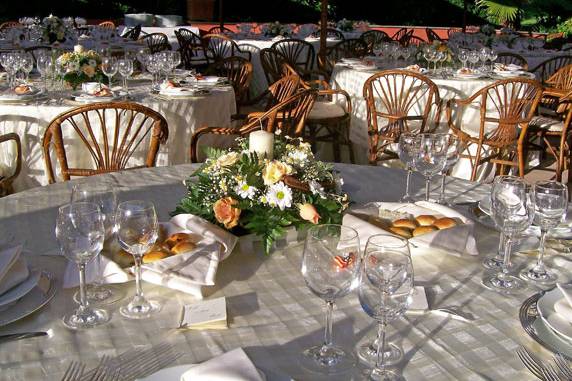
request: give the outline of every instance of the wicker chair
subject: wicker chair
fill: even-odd
[[[252,59],[251,52],[247,51],[243,52],[235,41],[226,35],[218,34],[207,34],[202,38],[207,50],[207,58],[208,62],[216,62],[231,56],[245,56],[250,62]]]
[[[293,95],[300,89],[301,78],[296,74],[285,74],[282,78],[278,80],[271,85],[263,92],[255,98],[248,101],[248,112],[264,112]],[[244,115],[244,107],[243,109],[243,115],[240,115],[238,119],[246,119],[248,115]]]
[[[315,51],[313,45],[306,41],[298,39],[288,39],[280,40],[272,44],[271,48],[281,53],[285,58],[288,63],[292,66],[302,70],[303,71],[307,71],[311,70],[314,64]]]
[[[302,135],[304,128],[307,116],[316,98],[317,94],[315,90],[303,90],[292,96],[263,113],[254,113],[250,114],[245,124],[238,128],[205,127],[196,131],[191,138],[190,151],[191,162],[197,162],[198,156],[199,140],[201,136],[209,134],[220,135],[225,135],[246,136],[252,132],[258,130],[262,127],[269,132],[273,132],[278,129],[282,130],[282,134],[294,137]]]
[[[516,65],[521,66],[525,71],[528,70],[528,64],[525,58],[520,55],[515,53],[503,52],[504,53],[499,53],[496,60],[494,61],[497,63],[501,63],[507,65],[513,64]]]
[[[426,33],[428,41],[431,43],[434,41],[439,41],[444,42],[445,40],[438,35],[433,29],[429,28],[425,28]]]
[[[217,75],[223,77],[227,77],[232,83],[235,94],[237,113],[238,115],[240,112],[240,108],[247,100],[249,89],[253,74],[253,65],[251,62],[244,58],[236,56],[232,56],[223,59],[211,65],[207,70],[208,73]]]
[[[0,135],[0,147],[4,142],[14,141],[16,146],[16,167],[14,171],[11,175],[7,176],[0,176],[0,197],[13,193],[13,181],[17,178],[21,171],[22,165],[22,154],[21,143],[19,137],[16,133],[9,133],[4,135]]]
[[[406,39],[406,42],[404,46],[409,46],[411,45],[419,47],[421,45],[426,43],[426,41],[425,41],[419,37],[415,36],[410,36],[410,37]]]
[[[126,30],[122,35],[121,37],[136,41],[140,38],[141,30],[141,24],[138,24],[130,29]]]
[[[221,25],[217,26],[215,26],[209,29],[207,33],[208,34],[216,34],[231,35],[235,33],[230,29]]]
[[[16,21],[7,21],[0,24],[0,31],[1,31],[13,28],[21,27],[24,26],[20,23]]]
[[[188,70],[201,66],[207,65],[207,57],[206,50],[200,37],[189,29],[183,28],[174,31],[174,32],[179,44],[179,49],[184,67]]]
[[[395,33],[391,36],[391,39],[394,41],[400,41],[408,32],[407,28],[401,28]]]
[[[260,52],[260,57],[261,65],[263,69],[267,82],[270,85],[276,82],[282,77],[284,73],[283,68],[283,64],[287,62],[286,57],[281,53],[273,49],[267,48],[263,48]]]
[[[327,28],[326,31],[326,36],[328,39],[337,40],[343,40],[346,38],[345,37],[341,31],[337,29],[333,28]],[[313,38],[320,38],[321,34],[321,30],[319,28],[318,30],[312,33],[311,36]]]
[[[31,54],[33,58],[34,62],[34,64],[37,64],[37,60],[38,56],[42,54],[46,54],[51,55],[52,49],[52,47],[48,45],[37,45],[39,46],[34,46],[25,48],[24,51]]]
[[[171,50],[171,46],[169,43],[167,35],[163,33],[151,33],[141,37],[139,40],[145,43],[149,49],[151,54],[157,53],[166,50]]]
[[[462,33],[463,31],[463,29],[458,27],[452,27],[447,30],[447,33],[449,40],[453,34],[454,35],[456,33]]]
[[[105,21],[100,23],[97,25],[101,28],[113,30],[117,29],[116,28],[116,26],[114,22],[110,21]]]
[[[411,30],[405,33],[402,37],[397,40],[401,46],[408,46],[412,38],[416,37],[414,35],[413,37],[414,31],[412,28]]]
[[[327,77],[326,79],[329,83],[329,78],[330,78],[335,65],[338,62],[343,58],[362,58],[367,55],[369,51],[366,43],[361,39],[349,39],[342,41],[331,47],[327,48],[325,59],[321,57],[318,57],[319,68]]]
[[[554,57],[546,60],[530,70],[530,71],[536,75],[536,78],[544,84],[547,80],[561,68],[567,65],[572,64],[572,55],[564,55],[562,56]]]
[[[373,50],[375,46],[380,44],[384,42],[390,42],[393,40],[388,35],[388,34],[382,31],[378,30],[370,30],[361,34],[360,38],[366,43],[369,54],[373,54]]]
[[[390,149],[392,144],[397,143],[402,132],[426,132],[432,109],[436,107],[434,123],[438,123],[440,116],[440,99],[437,86],[427,77],[417,73],[401,70],[387,70],[375,74],[366,80],[363,90],[363,95],[367,104],[367,111],[369,142],[369,163],[375,165],[380,161],[397,158],[397,154]]]
[[[498,164],[498,173],[505,174],[507,166],[518,166],[520,177],[524,176],[525,156],[525,142],[528,126],[542,95],[542,87],[537,81],[528,79],[507,79],[498,81],[481,89],[467,99],[452,99],[448,101],[446,106],[447,120],[450,128],[461,140],[466,148],[465,153],[461,157],[469,158],[472,168],[471,180],[474,181],[477,177],[477,170],[480,165],[487,162]],[[479,136],[471,136],[453,121],[453,109],[459,112],[459,117],[463,107],[468,107],[480,104]],[[484,146],[489,147],[490,153],[484,153]],[[472,153],[470,147],[476,145],[476,149]],[[513,161],[516,155],[517,161]]]
[[[125,102],[123,103],[98,103],[75,108],[60,115],[50,122],[43,137],[43,150],[48,180],[51,184],[56,181],[50,153],[52,146],[55,150],[57,160],[59,164],[61,175],[64,181],[70,180],[71,176],[87,176],[116,171],[128,168],[154,167],[159,145],[166,143],[168,136],[168,127],[165,118],[155,111],[139,104]],[[94,168],[69,168],[67,148],[72,142],[77,149],[83,149],[79,154],[92,159]],[[127,167],[135,151],[149,138],[149,146],[144,159],[144,165]]]

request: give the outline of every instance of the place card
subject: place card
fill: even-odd
[[[180,323],[180,328],[194,329],[198,330],[209,329],[224,329],[228,328],[226,306],[226,297],[221,297],[216,299],[200,301],[190,305],[184,305]]]

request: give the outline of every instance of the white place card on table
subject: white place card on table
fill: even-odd
[[[216,299],[200,301],[190,305],[184,305],[180,325],[181,328],[196,329],[200,330],[205,329],[224,329],[228,328],[227,322],[226,303],[226,297],[221,297]]]

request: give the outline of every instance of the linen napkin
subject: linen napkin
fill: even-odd
[[[563,297],[554,303],[554,309],[558,315],[558,316],[572,324],[572,289],[570,286],[559,283],[555,284],[563,295]]]
[[[29,271],[26,263],[24,259],[20,257],[22,250],[22,245],[0,251],[0,296],[4,293],[27,279],[29,275]]]
[[[372,216],[377,217],[380,209],[393,211],[397,211],[415,216],[425,214],[449,217],[459,220],[463,223],[447,229],[435,231],[411,238],[409,240],[413,247],[428,248],[446,252],[458,256],[466,254],[471,255],[479,255],[473,233],[474,229],[474,223],[468,218],[450,208],[434,203],[423,201],[419,201],[413,204],[376,202],[368,204],[362,207],[352,208],[351,212],[344,216],[343,224],[352,227],[358,231],[361,248],[365,248],[367,240],[371,235],[378,234],[394,234],[367,221],[363,216]]]
[[[181,381],[262,381],[264,380],[254,365],[243,350],[242,348],[238,348],[219,356],[191,368],[181,376]]]

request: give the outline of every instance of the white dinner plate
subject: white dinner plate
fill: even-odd
[[[426,68],[424,68],[420,67],[419,70],[411,69],[410,69],[406,67],[402,67],[404,68],[400,68],[400,70],[404,70],[413,72],[423,74],[428,74],[429,72],[430,71]]]
[[[204,95],[209,93],[209,89],[200,89],[184,87],[180,87],[176,88],[169,88],[160,90],[158,94],[162,95],[175,98],[180,97],[184,98],[185,97]]]
[[[17,94],[14,92],[8,92],[0,93],[0,101],[9,102],[27,101],[32,100],[39,97],[43,95],[43,91],[40,89],[35,87],[31,87],[32,90],[28,93],[24,94]]]
[[[567,320],[559,315],[554,308],[555,303],[564,297],[562,293],[558,288],[555,288],[547,292],[538,300],[537,307],[539,314],[544,323],[557,334],[561,337],[572,342],[572,324]]]
[[[80,91],[76,92],[73,92],[72,95],[73,100],[83,103],[88,103],[109,102],[114,101],[121,98],[126,93],[122,92],[113,92],[113,95],[109,96],[98,96],[87,94]]]
[[[482,73],[464,73],[466,74],[460,73],[454,73],[453,76],[454,78],[461,79],[476,79],[481,77],[482,75]]]
[[[184,373],[191,368],[199,364],[189,364],[183,365],[175,366],[163,369],[151,375],[144,378],[138,379],[138,381],[179,381]],[[267,379],[264,373],[259,369],[257,369],[263,381]]]
[[[32,270],[29,275],[27,279],[18,285],[12,288],[4,294],[0,296],[0,307],[11,303],[21,298],[31,291],[38,283],[41,275],[41,272],[37,270]]]
[[[494,70],[493,73],[499,76],[506,77],[508,78],[522,76],[526,74],[526,71],[520,70],[516,70],[512,71],[508,70],[507,71],[499,70]]]

